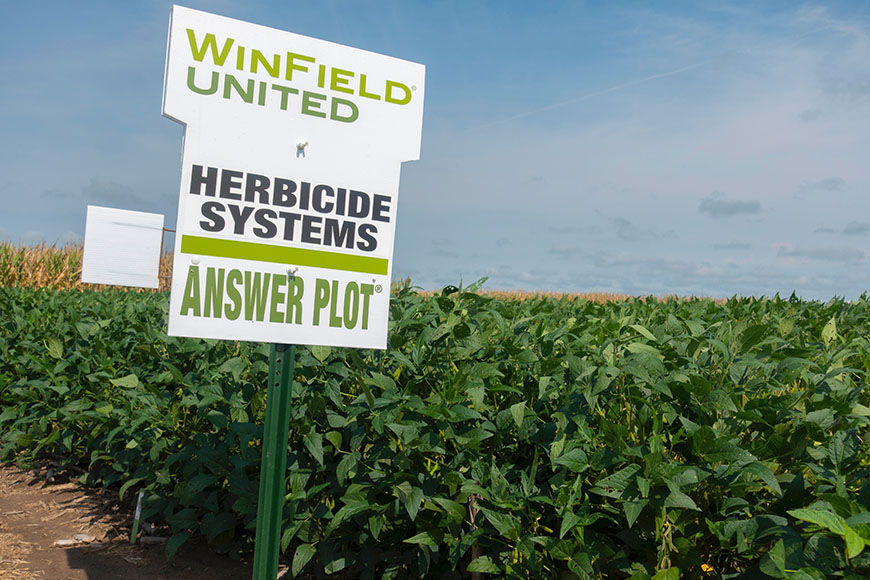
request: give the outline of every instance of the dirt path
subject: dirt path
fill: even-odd
[[[105,495],[81,489],[78,485],[67,481],[47,482],[44,472],[22,471],[12,465],[0,463],[0,579],[5,580],[240,580],[250,579],[252,574],[250,563],[238,562],[212,552],[204,545],[188,542],[170,562],[166,560],[164,545],[130,545],[128,536],[132,516],[119,510],[114,492]],[[58,540],[73,541],[74,545],[57,545]],[[82,542],[74,543],[77,534]]]

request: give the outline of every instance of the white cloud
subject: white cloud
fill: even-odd
[[[20,240],[23,243],[27,245],[35,245],[45,243],[46,238],[45,233],[39,230],[28,230],[21,235]]]

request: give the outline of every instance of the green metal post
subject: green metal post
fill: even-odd
[[[277,575],[283,507],[285,494],[285,477],[289,427],[291,394],[295,359],[295,345],[272,344],[269,368],[269,381],[267,390],[265,428],[260,479],[254,562],[253,580],[275,580]]]

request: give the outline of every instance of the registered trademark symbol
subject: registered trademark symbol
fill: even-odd
[[[376,293],[380,293],[384,290],[383,289],[382,285],[379,284],[375,286],[375,291]]]
[[[412,85],[411,89],[414,91],[418,90],[416,89],[418,88],[414,85]]]

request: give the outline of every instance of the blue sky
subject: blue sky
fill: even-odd
[[[723,296],[792,294],[814,299],[858,296],[870,287],[870,2],[622,3],[547,2],[270,2],[226,1],[185,3],[195,8],[422,63],[427,66],[422,158],[402,168],[393,275],[429,289],[488,276],[487,288]],[[179,177],[182,127],[160,115],[169,1],[135,2],[5,2],[0,9],[0,204],[0,240],[59,242],[82,240],[86,204],[163,213],[174,223]]]

